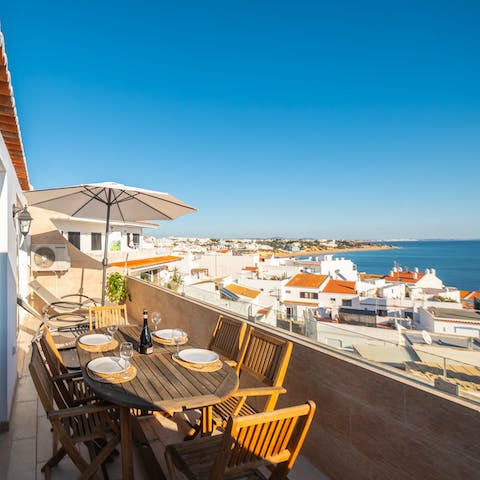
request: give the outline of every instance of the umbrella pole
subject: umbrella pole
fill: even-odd
[[[105,304],[105,296],[106,280],[106,276],[108,261],[108,241],[110,226],[110,220],[111,198],[111,190],[109,190],[108,193],[106,225],[105,235],[104,256],[102,263],[103,264],[102,281],[102,288],[101,305],[104,306]]]

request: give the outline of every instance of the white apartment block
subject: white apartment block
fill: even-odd
[[[105,222],[94,220],[75,218],[64,216],[55,216],[49,219],[63,236],[67,240],[82,252],[90,254],[99,254],[103,255],[105,235]],[[143,228],[152,228],[157,225],[144,222],[131,222],[127,223],[117,222],[111,222],[110,227],[108,252],[128,252],[134,250],[141,250],[147,247],[153,248],[153,244],[149,243],[144,243],[143,236]]]
[[[421,307],[419,310],[419,316],[418,329],[425,330],[435,333],[443,333],[480,338],[480,313],[474,310],[445,308],[429,307],[425,308]]]

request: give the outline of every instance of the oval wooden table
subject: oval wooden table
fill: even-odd
[[[132,436],[130,421],[130,409],[162,411],[171,414],[185,410],[216,404],[226,399],[237,390],[239,381],[234,369],[224,363],[221,369],[215,372],[196,372],[182,366],[171,359],[176,347],[162,345],[154,341],[154,352],[149,355],[138,354],[137,349],[141,328],[137,326],[120,327],[114,337],[120,343],[126,341],[133,342],[135,352],[131,362],[137,369],[137,376],[130,381],[118,384],[100,382],[89,375],[86,367],[89,361],[100,356],[119,356],[119,348],[106,352],[91,353],[83,349],[77,341],[77,351],[85,382],[100,397],[119,407],[120,416],[123,479],[133,479]],[[180,348],[188,348],[188,343]]]

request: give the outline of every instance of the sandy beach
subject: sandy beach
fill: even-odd
[[[396,246],[382,245],[378,245],[376,246],[353,247],[351,248],[331,248],[325,249],[313,248],[306,250],[295,252],[287,252],[275,251],[274,253],[268,251],[264,251],[258,252],[263,256],[268,258],[273,254],[277,257],[284,258],[290,257],[309,256],[340,253],[345,252],[370,251],[381,250],[397,249],[401,247]]]

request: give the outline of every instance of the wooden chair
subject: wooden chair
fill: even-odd
[[[214,351],[226,359],[233,367],[237,364],[243,343],[247,326],[245,322],[242,322],[231,319],[224,318],[223,315],[219,315],[218,319],[209,344],[208,349]]]
[[[74,407],[83,404],[92,402],[97,400],[97,398],[92,390],[85,384],[81,371],[70,372],[64,363],[61,355],[57,348],[48,328],[46,326],[37,340],[46,363],[50,372],[51,380],[55,383],[56,387],[54,391],[56,405],[62,408]]]
[[[250,327],[236,367],[237,372],[240,378],[240,388],[230,397],[221,403],[208,407],[204,407],[200,418],[187,437],[195,436],[200,430],[203,435],[212,433],[215,428],[224,428],[230,416],[243,416],[258,413],[258,411],[269,411],[275,408],[279,395],[286,392],[283,383],[287,370],[293,346],[292,342],[283,340]],[[261,386],[247,387],[242,387],[242,376],[252,377],[261,383]],[[263,408],[257,408],[246,401],[250,397],[265,397],[265,403]]]
[[[166,446],[165,456],[170,480],[176,479],[175,469],[179,470],[190,480],[220,480],[232,476],[244,478],[266,478],[256,469],[266,465],[271,471],[270,479],[274,480],[286,479],[295,462],[302,447],[316,408],[314,402],[310,401],[306,404],[242,417],[235,416],[230,418],[224,434]]]
[[[40,352],[38,345],[34,342],[32,346],[32,354],[29,369],[38,394],[52,427],[53,435],[60,443],[61,447],[57,450],[55,442],[53,455],[42,468],[46,478],[50,479],[50,468],[58,463],[67,454],[81,472],[80,479],[96,478],[96,472],[101,467],[105,474],[104,463],[113,452],[120,439],[120,433],[116,420],[116,416],[112,406],[93,404],[67,408],[55,407],[54,400],[59,397],[58,392]],[[89,460],[84,458],[76,446],[82,443],[86,445],[90,456]]]
[[[90,329],[106,327],[116,322],[118,326],[128,325],[128,321],[126,305],[106,306],[89,306],[89,321]]]

